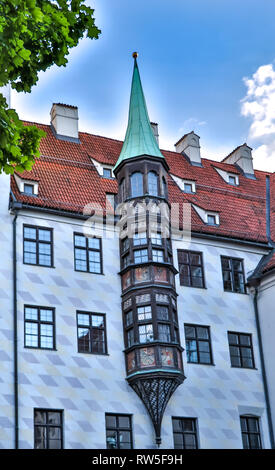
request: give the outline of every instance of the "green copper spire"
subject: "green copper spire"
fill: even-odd
[[[130,101],[128,121],[128,125],[122,149],[115,168],[123,161],[135,157],[142,155],[146,155],[160,157],[164,158],[158,146],[158,144],[152,130],[145,101],[136,58],[138,53],[133,53],[134,61],[134,67],[132,81]]]

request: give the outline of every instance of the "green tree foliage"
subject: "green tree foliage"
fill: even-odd
[[[30,92],[32,87],[38,80],[38,73],[45,70],[54,64],[65,67],[70,48],[75,47],[84,35],[91,39],[98,38],[100,31],[95,25],[93,16],[94,10],[85,5],[85,0],[0,0],[0,87],[9,83],[13,89],[19,92]],[[10,174],[15,170],[19,171],[30,170],[35,160],[39,155],[39,143],[44,133],[33,126],[24,126],[20,120],[16,112],[8,107],[4,97],[0,92],[0,170]]]

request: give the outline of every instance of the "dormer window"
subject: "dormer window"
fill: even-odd
[[[18,189],[19,190],[21,194],[29,196],[38,196],[38,191],[39,181],[37,180],[33,180],[25,179],[18,175],[19,174],[14,173],[14,178],[16,182]]]
[[[192,184],[190,183],[184,183],[184,192],[187,193],[191,193],[195,192],[193,190]]]
[[[219,225],[218,216],[215,214],[207,214],[207,224],[210,225]]]
[[[228,183],[232,185],[237,186],[239,184],[238,177],[237,175],[228,175]]]
[[[30,184],[26,184],[25,182],[24,187],[24,193],[28,195],[34,195],[34,185]]]
[[[186,193],[192,194],[196,193],[196,182],[191,180],[183,179],[179,177],[172,174],[171,175],[172,179],[173,179],[181,190]]]
[[[110,168],[103,168],[103,177],[106,178],[112,178],[112,172]]]

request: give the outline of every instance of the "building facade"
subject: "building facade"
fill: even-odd
[[[272,206],[273,175],[254,169],[250,148],[244,143],[220,162],[201,158],[198,136],[192,131],[177,141],[175,152],[159,150],[157,124],[150,123],[135,55],[127,132],[123,142],[78,131],[78,109],[61,103],[52,105],[50,125],[36,124],[46,132],[41,142],[41,155],[30,172],[16,173],[10,177],[1,174],[1,227],[0,240],[2,251],[0,296],[1,302],[0,447],[5,448],[65,448],[69,449],[140,448],[194,448],[215,449],[270,448],[274,446],[273,432],[275,407],[272,335],[275,327],[272,313],[273,277]]]

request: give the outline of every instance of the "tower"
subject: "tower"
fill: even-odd
[[[177,312],[177,294],[175,288],[175,275],[177,271],[174,266],[171,242],[170,207],[168,200],[168,165],[159,148],[150,123],[137,64],[137,53],[133,53],[134,63],[129,110],[128,125],[122,149],[114,170],[118,183],[118,202],[120,210],[120,242],[122,301],[122,309],[125,349],[126,380],[143,402],[151,418],[156,434],[156,443],[161,444],[161,422],[167,403],[178,386],[183,382],[184,378]]]

